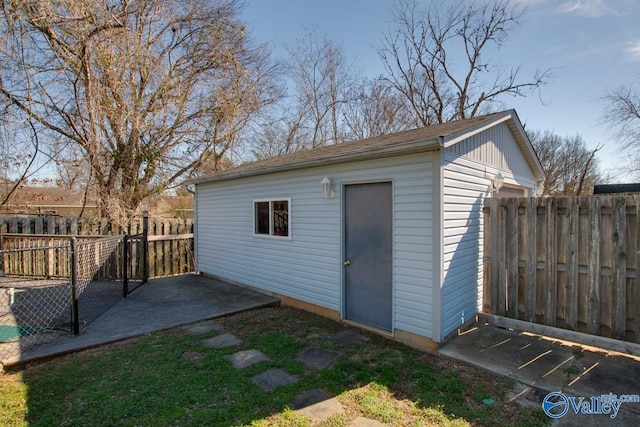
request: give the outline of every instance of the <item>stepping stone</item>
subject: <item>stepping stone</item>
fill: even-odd
[[[312,390],[306,391],[296,396],[291,406],[292,409],[301,409],[332,398],[333,396],[326,391],[321,389],[316,389]]]
[[[271,360],[261,352],[254,349],[248,350],[240,351],[231,355],[230,355],[224,357],[229,360],[236,369],[241,369],[266,360]]]
[[[298,382],[298,377],[278,368],[271,368],[252,377],[252,382],[268,392],[272,391],[277,387]]]
[[[313,422],[323,421],[335,415],[344,413],[345,412],[343,407],[337,399],[332,397],[327,393],[322,390],[312,390],[301,395],[295,400],[299,399],[304,400],[308,398],[304,395],[310,394],[309,399],[320,396],[324,393],[328,397],[315,403],[307,405],[295,411],[309,418]]]
[[[212,331],[218,331],[224,328],[219,324],[214,321],[210,320],[211,321],[205,321],[190,325],[184,326],[183,329],[188,333],[193,335],[202,334]]]
[[[215,348],[220,348],[234,346],[240,344],[242,341],[231,334],[223,334],[202,341],[202,344],[208,347]]]
[[[327,367],[333,363],[339,358],[341,354],[335,351],[330,350],[326,350],[320,349],[316,347],[309,347],[300,353],[296,360],[298,360],[302,362],[308,366],[314,367],[318,369],[323,369]]]
[[[354,422],[350,424],[350,427],[384,427],[389,425],[378,421],[362,417],[358,417]]]
[[[329,336],[329,341],[336,344],[346,347],[354,347],[369,342],[369,339],[358,333],[349,329],[340,331]]]

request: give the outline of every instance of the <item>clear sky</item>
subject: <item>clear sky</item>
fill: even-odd
[[[528,129],[544,130],[549,129],[562,136],[580,134],[591,149],[602,143],[604,147],[599,156],[603,170],[614,173],[614,181],[628,181],[629,177],[617,177],[616,167],[620,164],[621,155],[614,139],[602,121],[604,105],[599,100],[605,91],[640,81],[640,0],[511,0],[515,3],[526,6],[527,10],[518,27],[513,30],[507,43],[498,51],[499,61],[506,66],[522,65],[522,78],[532,77],[536,70],[552,69],[553,75],[549,84],[542,88],[541,96],[535,93],[527,98],[504,98],[505,108],[515,108],[521,120]],[[355,57],[364,74],[372,77],[383,73],[384,69],[375,49],[390,20],[393,0],[245,0],[243,17],[256,42],[269,43],[274,47],[276,55],[284,55],[284,46],[293,46],[309,28],[316,28],[319,35],[327,37],[343,45],[348,56]],[[425,7],[432,0],[423,0]]]

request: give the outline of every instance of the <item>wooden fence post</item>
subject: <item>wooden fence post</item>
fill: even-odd
[[[78,266],[77,240],[75,237],[71,237],[70,242],[70,249],[71,253],[70,260],[70,268],[71,300],[71,311],[73,334],[78,336],[79,332],[79,309],[77,289],[78,281],[78,274],[77,270]]]
[[[497,211],[497,229],[504,232],[498,233],[498,237],[496,243],[496,251],[498,256],[497,260],[498,266],[498,281],[497,285],[498,295],[498,314],[504,316],[506,315],[507,270],[506,248],[507,233],[503,230],[506,230],[506,208],[503,207],[500,199],[496,199],[498,208]]]
[[[491,266],[491,278],[490,289],[491,311],[493,313],[499,313],[499,308],[498,290],[499,288],[499,256],[500,258],[498,247],[499,232],[498,199],[491,198],[489,201],[490,240]]]
[[[128,266],[129,262],[128,257],[129,259],[128,252],[128,236],[125,234],[122,241],[123,247],[122,265],[123,285],[123,297],[126,298],[128,294]]]
[[[142,282],[145,283],[148,281],[149,273],[149,249],[148,242],[149,224],[149,220],[148,211],[144,211],[143,215],[142,234]]]
[[[509,198],[507,202],[507,235],[508,235],[506,255],[507,259],[507,312],[509,317],[518,319],[518,313],[519,303],[518,299],[519,291],[518,287],[519,273],[518,232],[518,199],[513,198]]]
[[[3,253],[1,254],[0,255],[0,277],[4,276],[5,272],[5,254]],[[4,250],[4,234],[2,228],[0,228],[0,251]],[[4,227],[4,224],[2,224],[2,227]]]

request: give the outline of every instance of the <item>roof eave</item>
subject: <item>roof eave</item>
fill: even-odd
[[[307,168],[325,166],[364,160],[370,160],[392,156],[408,155],[423,152],[435,151],[441,147],[441,143],[439,138],[429,138],[427,139],[419,140],[396,144],[375,149],[364,149],[360,151],[355,151],[343,154],[311,159],[290,163],[285,163],[277,165],[237,172],[230,171],[185,181],[182,185],[195,185],[207,183],[225,181],[245,177],[249,177],[303,169]]]

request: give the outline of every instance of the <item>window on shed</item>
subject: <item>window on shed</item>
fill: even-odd
[[[254,202],[255,210],[255,234],[263,234],[270,235],[269,218],[269,204],[268,200],[267,202]]]
[[[503,186],[498,192],[494,190],[493,195],[494,198],[522,198],[526,196],[525,189],[513,187]]]
[[[255,220],[254,231],[255,235],[284,237],[289,237],[289,220],[290,214],[289,210],[290,206],[290,200],[286,199],[275,199],[273,200],[262,200],[254,201],[254,216]]]

